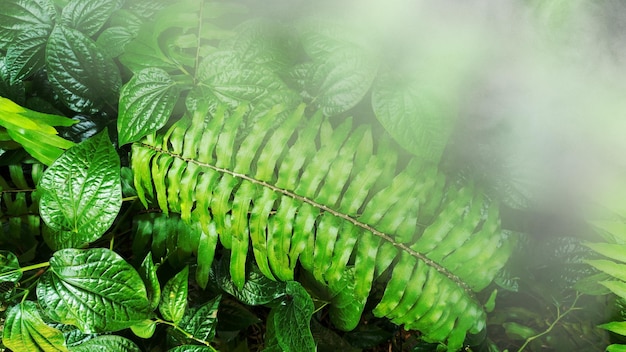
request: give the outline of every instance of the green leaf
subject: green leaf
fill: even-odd
[[[604,243],[587,243],[584,245],[595,251],[607,257],[621,262],[626,263],[626,244]]]
[[[183,346],[178,346],[168,350],[168,352],[213,352],[216,350],[215,349],[204,346],[194,345],[181,345]]]
[[[185,268],[178,273],[166,283],[162,291],[161,301],[159,305],[159,310],[165,320],[166,320],[176,323],[180,322],[184,315],[187,307],[188,287],[188,281],[189,267],[185,265]]]
[[[41,192],[40,207],[41,217],[54,232],[51,245],[55,248],[77,247],[96,240],[111,226],[117,215],[122,203],[119,157],[109,139],[107,129],[97,135],[68,150],[45,171],[37,189]]]
[[[626,321],[621,321],[619,322],[612,322],[604,324],[599,325],[600,328],[605,329],[620,335],[626,336]]]
[[[78,112],[94,113],[99,110],[108,102],[116,101],[119,88],[121,84],[120,72],[114,62],[103,53],[94,41],[79,31],[62,25],[57,25],[51,33],[46,49],[46,59],[49,81],[63,102],[71,109]]]
[[[626,352],[626,345],[617,344],[613,344],[608,346],[607,345],[606,352]]]
[[[111,335],[101,335],[103,336],[98,336],[70,349],[71,352],[108,352],[112,351],[119,352],[141,352],[138,346],[132,341],[121,336]]]
[[[220,302],[218,313],[218,330],[223,331],[237,331],[245,329],[250,326],[262,322],[258,317],[245,306],[233,299],[225,299]]]
[[[149,318],[151,313],[149,302],[147,298],[146,289],[140,276],[134,268],[115,252],[101,247],[87,250],[65,249],[55,252],[50,261],[50,268],[41,278],[37,286],[37,295],[40,305],[52,319],[65,324],[75,325],[85,333],[95,333],[117,331],[137,324]]]
[[[150,304],[151,309],[156,309],[160,301],[161,291],[160,286],[156,272],[157,268],[154,264],[152,257],[152,253],[151,252],[146,255],[141,265],[141,269],[140,274],[142,278],[147,289],[147,293]]]
[[[199,307],[189,309],[183,318],[179,325],[183,330],[190,334],[195,338],[208,342],[212,341],[215,336],[217,321],[218,307],[222,296],[217,296],[217,297],[205,303]]]
[[[35,28],[35,29],[27,31],[17,40],[11,43],[8,48],[5,60],[11,75],[10,77],[12,85],[13,84],[28,77],[34,72],[44,67],[45,63],[45,48],[50,32],[50,28]]]
[[[121,6],[123,0],[72,0],[62,10],[60,22],[62,24],[80,31],[87,36],[91,36],[96,34],[113,13],[117,9]]]
[[[126,45],[132,41],[133,37],[133,33],[125,27],[118,26],[114,27],[106,28],[98,37],[96,41],[97,46],[109,57],[113,58],[119,56],[124,52]]]
[[[139,72],[122,88],[119,109],[118,129],[120,145],[136,141],[164,126],[168,119],[178,99],[180,91],[167,72],[159,68],[148,68]]]
[[[51,29],[53,25],[56,15],[56,10],[50,0],[4,0],[0,2],[0,48],[14,42],[17,37],[22,35],[24,31],[38,30],[42,28]]]
[[[404,148],[411,153],[425,160],[438,163],[448,142],[454,123],[453,114],[450,109],[449,104],[438,91],[432,91],[427,87],[421,86],[412,79],[388,74],[380,77],[373,87],[372,98],[372,106],[377,119],[394,139]]]
[[[614,277],[623,281],[626,281],[626,264],[620,264],[607,260],[598,259],[600,260],[586,260],[586,262],[597,269]]]
[[[12,307],[7,311],[2,340],[2,344],[14,351],[47,352],[55,352],[68,351],[62,332],[47,325],[40,316],[36,303],[31,301],[25,301]]]
[[[17,82],[11,80],[11,74],[8,67],[6,63],[5,57],[0,57],[0,96],[5,97],[21,105],[25,104],[25,89],[24,82],[20,81],[15,81]]]
[[[12,282],[14,283],[20,280],[23,272],[19,271],[20,267],[18,259],[16,255],[9,251],[4,250],[0,250],[0,282]]]
[[[165,55],[161,49],[158,42],[154,37],[153,32],[154,25],[146,25],[141,28],[136,38],[129,43],[125,48],[125,52],[121,55],[119,59],[122,64],[134,73],[136,73],[144,69],[155,67],[160,68],[169,72],[171,71],[178,70],[177,64]]]
[[[222,290],[232,295],[244,304],[254,306],[267,304],[285,295],[286,283],[272,280],[263,275],[255,265],[247,274],[243,287],[240,290],[231,279],[228,267],[228,261],[222,259],[217,268],[216,278],[218,284]]]
[[[314,306],[311,297],[299,283],[294,281],[290,281],[286,283],[286,295],[281,305],[272,309],[268,318],[268,324],[273,324],[275,336],[279,344],[283,351],[292,351],[296,352],[307,351],[315,351],[316,349],[310,328],[310,320],[314,310]]]
[[[148,319],[130,327],[133,333],[137,336],[142,338],[147,339],[151,338],[156,330],[157,325],[155,321]]]

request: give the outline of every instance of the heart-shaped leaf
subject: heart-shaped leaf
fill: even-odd
[[[310,320],[314,310],[313,302],[310,296],[300,283],[293,281],[286,282],[286,294],[285,298],[281,304],[271,310],[267,324],[272,325],[273,333],[271,340],[275,340],[282,351],[316,351],[315,343],[310,328]]]
[[[44,57],[46,45],[50,31],[50,28],[40,27],[29,31],[25,31],[19,40],[12,42],[7,51],[6,60],[10,74],[11,85],[26,78],[34,72],[44,67],[45,62]]]
[[[187,307],[188,287],[188,279],[189,269],[187,265],[186,267],[169,280],[165,285],[162,291],[162,295],[159,309],[164,319],[176,323],[180,322],[184,315]]]
[[[40,316],[36,303],[32,301],[25,301],[13,307],[8,310],[4,324],[2,343],[7,347],[14,351],[53,352],[59,352],[68,351],[62,332],[54,328],[47,325]]]
[[[98,112],[106,103],[117,99],[117,95],[121,82],[119,70],[111,58],[107,57],[99,48],[94,41],[79,31],[62,25],[57,25],[50,35],[46,49],[46,60],[49,80],[54,89],[66,105],[71,109],[78,112]]]
[[[196,308],[190,308],[183,318],[179,325],[185,331],[189,333],[196,338],[208,342],[210,342],[215,336],[216,331],[218,307],[222,296],[217,296],[217,297]]]
[[[56,15],[56,10],[51,0],[4,0],[0,2],[0,46],[4,46],[14,42],[16,37],[25,31],[29,31],[35,28],[52,28]]]
[[[109,18],[114,11],[121,6],[122,0],[72,0],[64,7],[61,16],[61,23],[78,30],[90,37],[99,31],[102,26]]]
[[[75,325],[85,333],[95,333],[117,331],[139,323],[149,318],[151,314],[150,306],[143,281],[137,271],[121,257],[113,251],[102,248],[85,250],[66,249],[55,252],[50,261],[50,268],[41,278],[37,286],[37,296],[41,306],[53,320],[66,324]]]
[[[41,192],[40,207],[40,215],[53,232],[48,242],[54,248],[78,247],[98,239],[110,226],[119,212],[122,201],[119,157],[109,139],[107,130],[69,149],[46,170],[38,186],[38,191]]]
[[[167,72],[159,68],[148,68],[138,72],[122,89],[119,107],[118,131],[120,145],[136,141],[164,126],[170,115],[179,96],[180,91]]]

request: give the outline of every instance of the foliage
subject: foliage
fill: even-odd
[[[586,308],[594,302],[608,308],[608,293],[626,300],[623,287],[623,221],[597,224],[608,243],[598,243],[551,233],[549,227],[514,226],[528,214],[535,215],[513,177],[482,178],[480,161],[492,157],[472,148],[477,164],[450,165],[464,155],[457,147],[466,122],[457,119],[464,106],[462,90],[477,82],[473,71],[485,63],[484,31],[467,26],[462,34],[443,28],[437,40],[425,40],[423,32],[405,49],[384,50],[368,25],[314,6],[311,13],[283,17],[262,11],[251,1],[222,2],[205,0],[5,0],[0,3],[0,207],[0,302],[1,350],[56,351],[300,351],[327,350],[495,351],[519,349],[582,350],[610,344],[602,328],[625,336],[622,318],[608,323],[603,309]],[[549,6],[530,1],[527,8],[550,30],[564,37],[576,6],[555,0]],[[537,242],[537,235],[552,235],[551,241]],[[616,341],[608,350],[624,348]]]

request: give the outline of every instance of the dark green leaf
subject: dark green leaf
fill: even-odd
[[[119,158],[109,139],[106,130],[70,149],[52,164],[50,168],[46,170],[37,188],[41,192],[40,207],[40,213],[45,222],[55,233],[52,239],[54,248],[77,247],[98,239],[110,226],[115,219],[122,203],[120,177],[120,163]]]
[[[300,352],[317,350],[314,342],[310,328],[310,320],[314,310],[314,306],[311,297],[299,283],[294,281],[290,281],[286,283],[286,295],[281,305],[272,309],[268,318],[268,324],[273,324],[276,338],[283,351],[289,351]]]
[[[11,252],[4,250],[0,250],[0,282],[10,282],[14,283],[20,280],[22,276],[22,272],[18,270],[20,267],[18,259],[16,255]]]
[[[36,71],[44,67],[45,61],[45,49],[48,38],[50,32],[50,28],[38,28],[24,32],[20,39],[13,42],[8,48],[5,60],[9,70],[11,82],[13,84],[26,78]]]
[[[183,346],[178,346],[168,350],[168,352],[213,352],[216,350],[215,349],[204,346],[194,345],[181,345]]]
[[[4,0],[0,2],[0,47],[6,47],[25,31],[29,31],[37,29],[44,28],[49,31],[53,26],[56,15],[56,11],[53,4],[50,0]]]
[[[98,336],[70,349],[71,352],[113,352],[111,351],[120,352],[141,352],[138,346],[132,341],[121,336],[111,335],[101,335],[103,336]]]
[[[40,315],[35,302],[29,301],[25,301],[10,308],[6,315],[6,320],[4,326],[2,344],[14,351],[45,352],[57,352],[68,351],[63,335],[60,331],[45,324]]]
[[[51,84],[64,103],[70,108],[78,112],[95,112],[101,109],[106,103],[117,99],[117,95],[121,82],[119,70],[112,60],[105,55],[96,45],[94,41],[77,30],[58,24],[51,33],[46,49],[46,60],[48,71],[48,76]]]
[[[140,273],[147,289],[147,293],[150,304],[150,309],[156,309],[160,301],[161,291],[160,286],[157,275],[156,268],[153,261],[152,257],[152,253],[148,253],[144,259],[141,265],[141,269]]]
[[[183,270],[178,273],[167,282],[163,288],[162,292],[161,301],[159,305],[159,309],[164,319],[176,323],[180,322],[184,315],[187,307],[189,267],[185,266]]]
[[[215,336],[217,322],[218,306],[220,304],[221,296],[217,296],[217,297],[196,308],[190,308],[183,318],[179,325],[182,329],[196,338],[208,342],[212,341]]]
[[[179,95],[179,89],[166,71],[158,68],[148,68],[137,73],[122,89],[119,107],[118,131],[119,135],[119,144],[121,145],[138,140],[144,136],[155,131],[163,126],[169,118]]]
[[[237,331],[245,329],[249,326],[254,324],[261,323],[261,320],[247,308],[233,299],[225,299],[221,301],[218,313],[218,330],[223,331]]]
[[[97,33],[105,22],[106,22],[114,11],[121,6],[123,0],[71,0],[63,9],[60,21],[62,24],[80,31],[87,36],[91,36]]]
[[[118,331],[139,323],[149,318],[151,311],[142,279],[135,269],[116,253],[107,249],[97,248],[88,250],[66,249],[55,252],[50,261],[50,268],[41,278],[37,286],[37,296],[40,304],[51,318],[62,323],[74,325],[86,333]]]
[[[239,290],[230,278],[228,262],[224,260],[219,263],[217,268],[216,277],[217,282],[221,289],[232,295],[244,304],[251,305],[260,305],[267,304],[285,295],[286,286],[285,283],[272,280],[263,275],[256,266],[248,273],[243,287]]]
[[[8,67],[7,68],[5,57],[0,57],[0,95],[9,99],[20,105],[24,105],[25,101],[25,89],[24,82],[20,81],[11,81],[11,74]]]

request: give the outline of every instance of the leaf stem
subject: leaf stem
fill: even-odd
[[[519,348],[517,352],[522,352],[526,348],[528,344],[537,339],[551,332],[558,322],[568,314],[573,311],[581,308],[576,307],[577,300],[583,295],[578,291],[574,300],[572,303],[571,307],[561,314],[560,308],[558,305],[556,306],[557,310],[557,315],[556,319],[552,322],[548,328],[542,332],[536,335],[527,338],[523,345]]]
[[[187,338],[193,340],[202,344],[206,346],[212,350],[214,352],[218,352],[214,347],[210,345],[210,342],[194,337],[193,335],[184,330],[176,324],[172,322],[166,321],[158,318],[154,320],[157,324],[159,323],[167,325],[172,327],[181,333]]]

